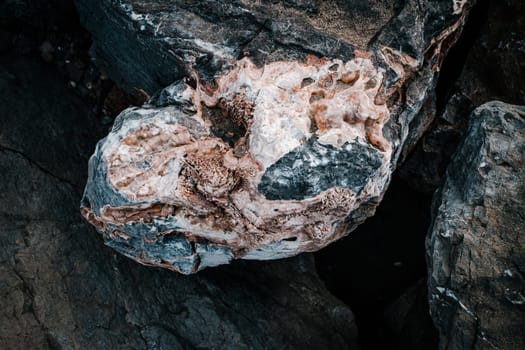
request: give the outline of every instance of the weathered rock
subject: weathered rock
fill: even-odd
[[[30,58],[3,56],[0,60],[0,105],[9,107],[9,113],[1,114],[0,153],[0,336],[0,349],[268,349],[297,349],[314,348],[355,349],[355,327],[351,310],[327,292],[317,275],[310,255],[303,255],[286,261],[255,264],[243,262],[190,277],[159,269],[145,268],[124,258],[103,246],[95,232],[78,215],[79,192],[85,180],[87,158],[97,139],[102,136],[100,123],[59,76],[52,66],[37,62]]]
[[[459,144],[468,124],[468,117],[474,108],[492,100],[498,100],[513,104],[525,104],[525,85],[522,78],[525,74],[525,3],[520,0],[507,0],[503,1],[481,1],[472,10],[461,37],[444,62],[443,71],[436,89],[438,97],[438,112],[434,103],[426,106],[422,113],[439,114],[413,152],[399,170],[398,174],[415,188],[426,193],[432,193],[439,187],[451,156]]]
[[[162,92],[144,109],[129,109],[119,116],[111,133],[99,145],[91,161],[90,175],[82,206],[83,215],[102,232],[107,244],[144,264],[161,266],[185,273],[193,273],[206,267],[227,263],[233,258],[256,259],[274,259],[317,250],[345,235],[373,213],[385,190],[400,155],[417,140],[429,121],[416,118],[431,91],[443,57],[460,32],[470,6],[470,2],[409,2],[397,13],[385,11],[393,4],[374,2],[374,6],[385,6],[378,16],[389,23],[377,27],[374,38],[367,38],[367,52],[353,49],[365,39],[353,32],[334,32],[320,25],[319,18],[306,16],[304,7],[294,8],[279,4],[261,6],[255,3],[206,1],[190,7],[186,1],[170,1],[169,5],[138,1],[97,3],[78,1],[81,13],[101,13],[100,22],[93,22],[94,16],[84,16],[85,23],[94,33],[96,46],[114,66],[114,75],[150,90],[159,87],[150,83],[158,66],[146,64],[139,74],[134,66],[145,63],[134,56],[145,50],[170,57],[167,61],[151,58],[155,62],[170,62],[169,69],[181,71],[170,79],[186,76],[185,81],[176,82]],[[122,44],[128,38],[135,53],[123,57],[131,48],[110,45],[118,37]],[[375,12],[363,11],[364,21],[370,21]],[[134,61],[117,63],[114,55]],[[406,27],[415,28],[409,36],[404,35]],[[128,25],[113,30],[114,22]],[[100,37],[101,29],[112,34]]]
[[[447,171],[444,184],[434,198],[434,219],[427,241],[427,257],[429,268],[429,295],[432,317],[440,332],[440,349],[519,349],[525,347],[525,333],[523,327],[525,319],[524,297],[525,277],[525,237],[523,233],[525,222],[523,215],[525,208],[525,108],[492,101],[473,111],[466,137],[454,157]]]
[[[225,65],[229,65],[246,55],[259,64],[275,61],[304,59],[309,54],[347,60],[353,56],[354,45],[363,48],[399,10],[399,0],[361,2],[336,0],[332,1],[245,1],[241,0],[219,1],[191,1],[185,0],[151,1],[130,0],[110,1],[76,0],[84,26],[93,34],[94,44],[92,51],[98,63],[106,68],[114,79],[127,85],[130,89],[139,88],[151,94],[186,75],[187,66],[194,66],[202,76],[212,77]],[[449,21],[453,10],[451,1],[445,5],[438,4],[436,12],[443,12]],[[420,36],[406,45],[423,45]],[[435,28],[439,32],[444,28]],[[414,47],[413,51],[420,51]]]

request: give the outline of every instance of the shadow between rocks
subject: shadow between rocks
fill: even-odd
[[[426,298],[426,270],[424,242],[430,220],[430,206],[431,196],[420,194],[412,189],[400,179],[394,178],[382,202],[377,209],[376,214],[346,237],[315,254],[317,268],[328,289],[337,297],[349,305],[355,314],[359,335],[359,342],[363,349],[428,349],[437,348],[437,333],[428,314],[428,302]],[[412,318],[418,318],[419,324],[414,327],[409,325]],[[407,290],[410,296],[401,297]]]

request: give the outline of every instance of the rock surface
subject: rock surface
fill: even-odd
[[[424,113],[437,114],[435,120],[412,153],[400,168],[399,175],[416,189],[425,193],[433,193],[440,185],[450,158],[459,144],[467,127],[470,113],[474,108],[492,100],[498,100],[508,103],[521,105],[525,103],[525,90],[522,78],[525,74],[525,3],[520,0],[490,1],[483,0],[477,3],[470,13],[462,35],[456,46],[452,48],[444,62],[436,91],[438,107],[434,104],[424,109]]]
[[[520,0],[504,0],[500,1],[487,1],[486,18],[467,58],[457,84],[457,89],[471,100],[475,106],[494,100],[500,100],[507,103],[520,105],[525,103],[525,88],[522,77],[525,76],[525,3]]]
[[[519,349],[525,347],[523,327],[525,319],[525,275],[525,237],[523,233],[525,222],[523,215],[525,208],[525,108],[497,102],[490,102],[476,109],[473,113],[465,139],[455,155],[447,171],[444,184],[434,199],[434,219],[427,242],[429,273],[429,296],[432,317],[440,332],[440,349]]]
[[[159,269],[145,268],[104,247],[95,231],[78,216],[78,204],[85,179],[88,157],[103,132],[101,123],[67,85],[54,68],[31,57],[3,55],[0,59],[0,103],[11,113],[2,113],[0,137],[0,331],[0,349],[214,349],[298,349],[313,348],[355,349],[355,327],[351,310],[328,293],[316,274],[311,255],[303,255],[286,261],[254,264],[245,262],[190,277]]]
[[[467,1],[427,2],[408,1],[401,7],[393,2],[372,2],[366,5],[357,24],[374,21],[376,28],[370,31],[340,31],[354,6],[344,7],[348,11],[328,24],[320,18],[329,14],[319,3],[274,3],[233,1],[225,2],[205,1],[191,7],[187,1],[154,2],[128,1],[96,2],[78,0],[78,5],[84,22],[95,37],[94,52],[114,68],[109,71],[130,85],[152,91],[159,88],[159,69],[166,79],[186,79],[174,83],[159,94],[144,108],[127,110],[118,117],[111,133],[99,144],[90,164],[90,174],[82,205],[82,213],[103,235],[108,245],[144,264],[164,267],[188,274],[238,258],[263,260],[280,258],[319,249],[347,234],[373,213],[385,190],[398,161],[417,140],[430,121],[420,118],[418,112],[431,95],[442,60],[461,31],[471,4]],[[334,0],[334,9],[342,4]]]

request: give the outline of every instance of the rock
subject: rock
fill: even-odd
[[[475,107],[495,99],[508,103],[515,104],[525,104],[525,89],[522,78],[525,74],[525,2],[518,0],[504,0],[502,1],[487,1],[486,19],[481,28],[479,36],[470,50],[462,72],[457,83],[457,89],[471,100]]]
[[[525,74],[525,10],[523,0],[507,0],[505,1],[481,1],[472,10],[461,37],[444,62],[437,89],[437,112],[435,104],[428,106],[423,113],[437,114],[437,117],[415,149],[399,170],[399,175],[413,187],[425,193],[432,193],[439,187],[450,158],[457,147],[467,127],[469,114],[475,107],[492,100],[499,100],[514,104],[525,104],[525,91],[522,78]]]
[[[389,10],[394,3],[373,2],[374,7],[383,6],[378,16],[368,8],[362,12],[363,22],[373,20],[384,21],[369,38],[351,31],[342,33],[321,25],[320,15],[311,17],[303,12],[316,13],[315,7],[277,4],[262,6],[237,2],[207,2],[191,7],[184,1],[164,3],[78,1],[81,16],[95,37],[95,51],[112,65],[112,76],[149,91],[159,88],[159,69],[168,81],[184,77],[155,96],[148,107],[124,111],[116,121],[111,133],[99,144],[90,164],[90,174],[82,205],[82,213],[104,236],[106,244],[144,264],[164,267],[188,274],[238,258],[263,260],[281,258],[319,249],[345,235],[372,214],[382,197],[398,161],[417,140],[429,121],[418,118],[418,113],[430,95],[443,57],[459,34],[471,2],[408,2],[398,12]],[[403,35],[406,27],[417,28],[410,36]],[[365,52],[354,49],[364,42],[368,43]]]
[[[461,141],[467,127],[470,114],[473,111],[474,107],[469,99],[461,93],[456,93],[449,100],[443,112],[436,118],[427,132],[422,138],[417,146],[400,168],[397,174],[419,192],[431,195],[441,184],[444,175],[451,158]]]
[[[95,231],[80,219],[78,212],[79,193],[85,181],[87,157],[102,134],[97,119],[60,77],[59,73],[51,66],[39,63],[38,58],[6,56],[1,57],[0,80],[2,105],[11,112],[2,114],[2,132],[0,136],[0,194],[0,349],[187,349],[204,348],[227,349],[298,349],[313,348],[355,349],[355,326],[350,309],[330,295],[318,278],[310,254],[280,262],[256,263],[242,262],[194,276],[183,276],[160,269],[145,268],[122,257],[103,245]]]
[[[428,349],[435,349],[437,346],[438,333],[429,316],[429,307],[427,295],[426,279],[422,279],[409,288],[399,297],[385,308],[384,318],[385,325],[390,337],[389,347],[392,349],[409,350]]]
[[[447,170],[444,183],[434,198],[433,209],[434,218],[427,241],[427,255],[429,274],[429,298],[431,313],[440,334],[440,349],[517,349],[525,347],[523,327],[525,318],[524,297],[525,242],[523,232],[525,221],[523,216],[525,192],[525,107],[509,105],[499,102],[490,102],[476,109],[471,116],[470,125],[465,137]]]
[[[95,2],[83,0],[76,0],[82,23],[93,35],[94,42],[92,52],[99,65],[105,67],[115,81],[125,83],[130,89],[139,88],[151,94],[186,75],[187,66],[194,66],[202,76],[212,77],[222,68],[245,56],[250,56],[257,64],[275,61],[304,59],[306,54],[349,59],[354,49],[350,42],[366,49],[367,44],[398,10],[399,0],[378,1],[374,0],[364,4],[360,1],[274,1],[266,0],[253,2],[235,0],[225,1],[202,1],[197,4],[193,1],[179,0],[146,2],[133,0]],[[447,3],[446,9],[448,20],[452,17],[452,5]]]

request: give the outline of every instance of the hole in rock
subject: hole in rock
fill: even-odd
[[[212,108],[203,105],[204,117],[210,120],[212,123],[211,131],[215,136],[220,138],[234,148],[235,143],[245,135],[247,131],[244,121],[234,117],[225,106],[220,106]]]
[[[325,95],[323,91],[319,91],[317,92],[313,92],[310,97],[309,102],[312,103],[322,99],[325,98]]]
[[[302,80],[301,86],[302,88],[312,84],[314,83],[314,80],[311,78],[306,78]]]

